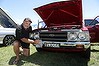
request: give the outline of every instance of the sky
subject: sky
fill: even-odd
[[[24,18],[28,17],[32,19],[31,20],[34,22],[31,24],[37,24],[38,20],[41,21],[42,20],[39,16],[33,9],[41,6],[49,3],[60,1],[63,1],[61,0],[0,0],[0,7],[2,8],[10,15],[13,20],[14,18],[14,20],[17,24],[21,24]],[[92,19],[99,15],[99,0],[82,0],[83,2],[83,18],[86,19]]]

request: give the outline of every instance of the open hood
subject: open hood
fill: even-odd
[[[34,9],[40,16],[46,24],[48,27],[53,26],[68,25],[82,25],[82,0],[67,0],[69,1],[65,0],[67,1],[56,2],[45,5]]]

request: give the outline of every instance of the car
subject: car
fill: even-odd
[[[65,0],[67,1],[63,1],[51,3],[34,9],[40,16],[43,20],[43,21],[39,23],[38,24],[38,28],[34,30],[30,34],[30,38],[36,40],[34,39],[39,39],[40,41],[40,43],[35,45],[36,48],[38,52],[43,51],[41,50],[56,51],[64,51],[75,52],[79,52],[83,53],[81,55],[86,58],[90,59],[90,36],[88,28],[85,26],[83,26],[82,17],[82,0],[67,0],[69,1]],[[40,23],[41,23],[44,22],[43,25],[44,26],[40,26]],[[45,26],[44,24],[45,22]],[[39,25],[40,27],[39,29]]]
[[[1,8],[0,9],[0,44],[3,44],[5,46],[11,45],[15,39],[15,32],[17,25],[5,11]]]
[[[88,28],[90,35],[91,40],[90,38],[91,43],[98,43],[99,41],[99,16],[97,16],[93,19],[86,19],[84,20],[85,22],[85,26]]]
[[[15,28],[0,28],[0,44],[3,44],[5,46],[11,45],[15,39]]]

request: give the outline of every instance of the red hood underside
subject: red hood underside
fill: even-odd
[[[68,0],[70,1],[65,1],[57,2],[45,5],[34,9],[40,16],[49,28],[51,26],[67,25],[82,25],[82,0]]]

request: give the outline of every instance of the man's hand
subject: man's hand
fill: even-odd
[[[39,44],[40,42],[40,40],[34,40],[34,44]]]
[[[32,44],[39,44],[40,40],[34,40],[28,39],[28,41]]]

